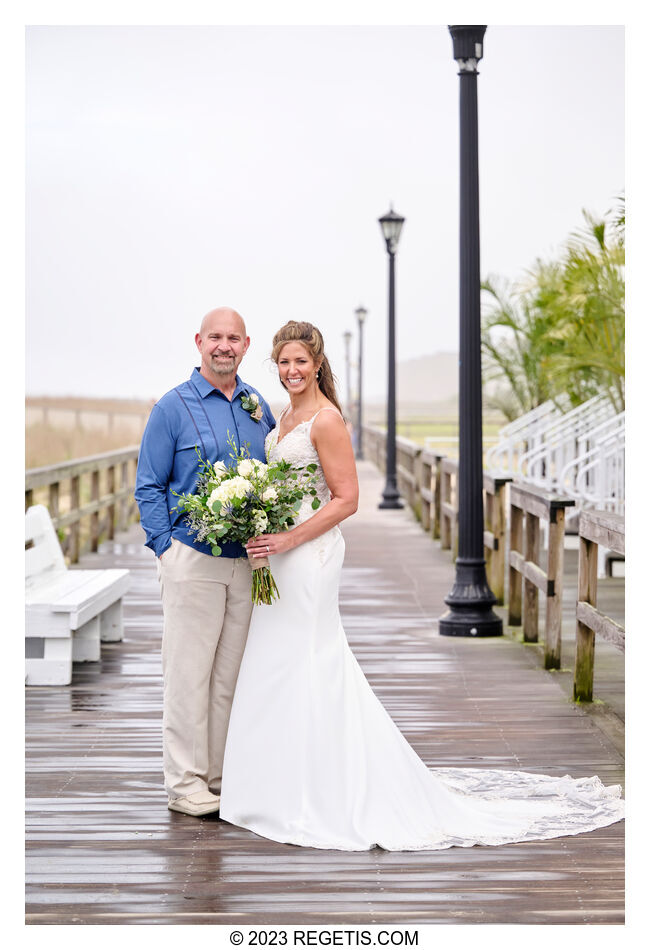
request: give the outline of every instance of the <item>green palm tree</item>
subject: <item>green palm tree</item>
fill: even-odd
[[[530,410],[553,396],[552,381],[543,369],[543,361],[547,352],[550,327],[547,314],[538,308],[533,297],[511,283],[491,276],[482,285],[485,307],[483,321],[483,368],[484,382],[495,384],[486,388],[486,404],[491,408],[500,409],[509,421]]]
[[[619,206],[599,221],[584,211],[586,226],[571,235],[559,261],[537,261],[518,286],[490,276],[484,283],[483,343],[485,383],[499,383],[487,391],[486,402],[512,419],[550,398],[556,400],[565,394],[576,405],[599,393],[607,393],[616,411],[624,409],[624,344],[625,336],[624,313],[625,211],[623,198],[619,198]]]
[[[624,380],[625,376],[625,279],[624,210],[617,220],[610,219],[597,220],[583,211],[587,227],[572,235],[567,245],[563,266],[561,292],[547,304],[555,328],[549,342],[554,351],[551,368],[558,383],[577,401],[581,401],[579,387],[583,383],[607,394],[617,412],[625,408]]]

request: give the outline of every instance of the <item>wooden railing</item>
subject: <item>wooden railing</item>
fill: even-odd
[[[596,633],[623,651],[625,646],[625,630],[596,607],[598,546],[602,545],[621,555],[625,555],[625,521],[623,516],[601,511],[582,511],[579,517],[579,540],[578,593],[576,609],[576,652],[574,672],[574,701],[592,701],[595,645]]]
[[[441,527],[440,531],[441,545],[442,549],[451,550],[453,559],[457,558],[458,546],[458,463],[457,459],[444,457],[441,461],[440,469],[441,475],[441,482],[440,495],[441,499],[440,510]]]
[[[458,494],[457,489],[458,461],[423,447],[399,436],[396,440],[396,461],[398,489],[426,530],[441,541],[441,548],[451,550],[453,558],[457,553]],[[506,525],[506,486],[512,479],[485,474],[483,480],[485,507],[484,543],[486,551],[486,569],[490,586],[497,598],[497,604],[504,604]],[[381,472],[385,471],[385,431],[374,427],[363,427],[364,456],[376,465]]]
[[[538,488],[513,482],[510,486],[510,533],[508,622],[509,626],[521,626],[523,617],[523,636],[525,642],[538,642],[539,590],[546,596],[544,659],[546,669],[559,669],[561,664],[561,639],[565,517],[565,509],[575,504],[573,499],[555,496]],[[539,565],[540,551],[540,520],[548,521],[548,555],[546,571]]]
[[[25,509],[38,502],[46,505],[59,536],[64,553],[71,563],[75,563],[86,550],[97,551],[101,538],[113,539],[116,530],[122,530],[139,516],[133,495],[139,446],[131,446],[117,451],[104,453],[49,466],[27,470],[25,476]]]
[[[399,436],[396,440],[396,463],[398,483],[398,487],[402,497],[406,500],[418,519],[421,520],[421,487],[420,483],[421,473],[418,462],[423,449],[415,443]]]
[[[445,455],[425,448],[419,456],[419,486],[421,502],[421,512],[420,519],[424,530],[430,533],[434,539],[440,539],[441,523],[441,466]]]

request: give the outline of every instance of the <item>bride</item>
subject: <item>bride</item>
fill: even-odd
[[[357,851],[378,846],[387,850],[438,850],[455,846],[490,845],[579,834],[621,820],[624,812],[620,786],[604,787],[597,777],[572,780],[516,771],[474,769],[429,769],[415,753],[374,694],[349,647],[339,615],[338,590],[345,545],[338,525],[357,509],[358,487],[352,445],[342,416],[320,331],[309,323],[290,321],[274,336],[272,357],[291,400],[265,441],[268,460],[282,458],[298,466],[316,462],[321,507],[314,513],[309,495],[290,531],[253,538],[246,547],[250,559],[268,556],[282,598],[271,606],[255,606],[234,698],[226,743],[220,810],[220,818],[275,841],[318,848]]]

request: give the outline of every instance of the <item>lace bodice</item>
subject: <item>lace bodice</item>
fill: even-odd
[[[300,423],[277,443],[280,426],[280,419],[274,429],[269,432],[266,438],[265,445],[267,461],[272,462],[281,458],[293,465],[304,466],[314,463],[317,467],[315,474],[317,494],[321,502],[321,507],[330,501],[330,492],[321,466],[319,457],[310,437],[312,425],[317,415],[323,411],[336,411],[335,409],[323,408],[308,420]],[[301,523],[316,513],[312,507],[312,496],[308,495],[304,498],[295,523]]]

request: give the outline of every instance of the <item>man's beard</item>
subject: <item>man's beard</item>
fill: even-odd
[[[211,360],[211,368],[216,375],[230,375],[235,369],[236,362],[234,357],[223,357],[219,358],[213,357]]]

